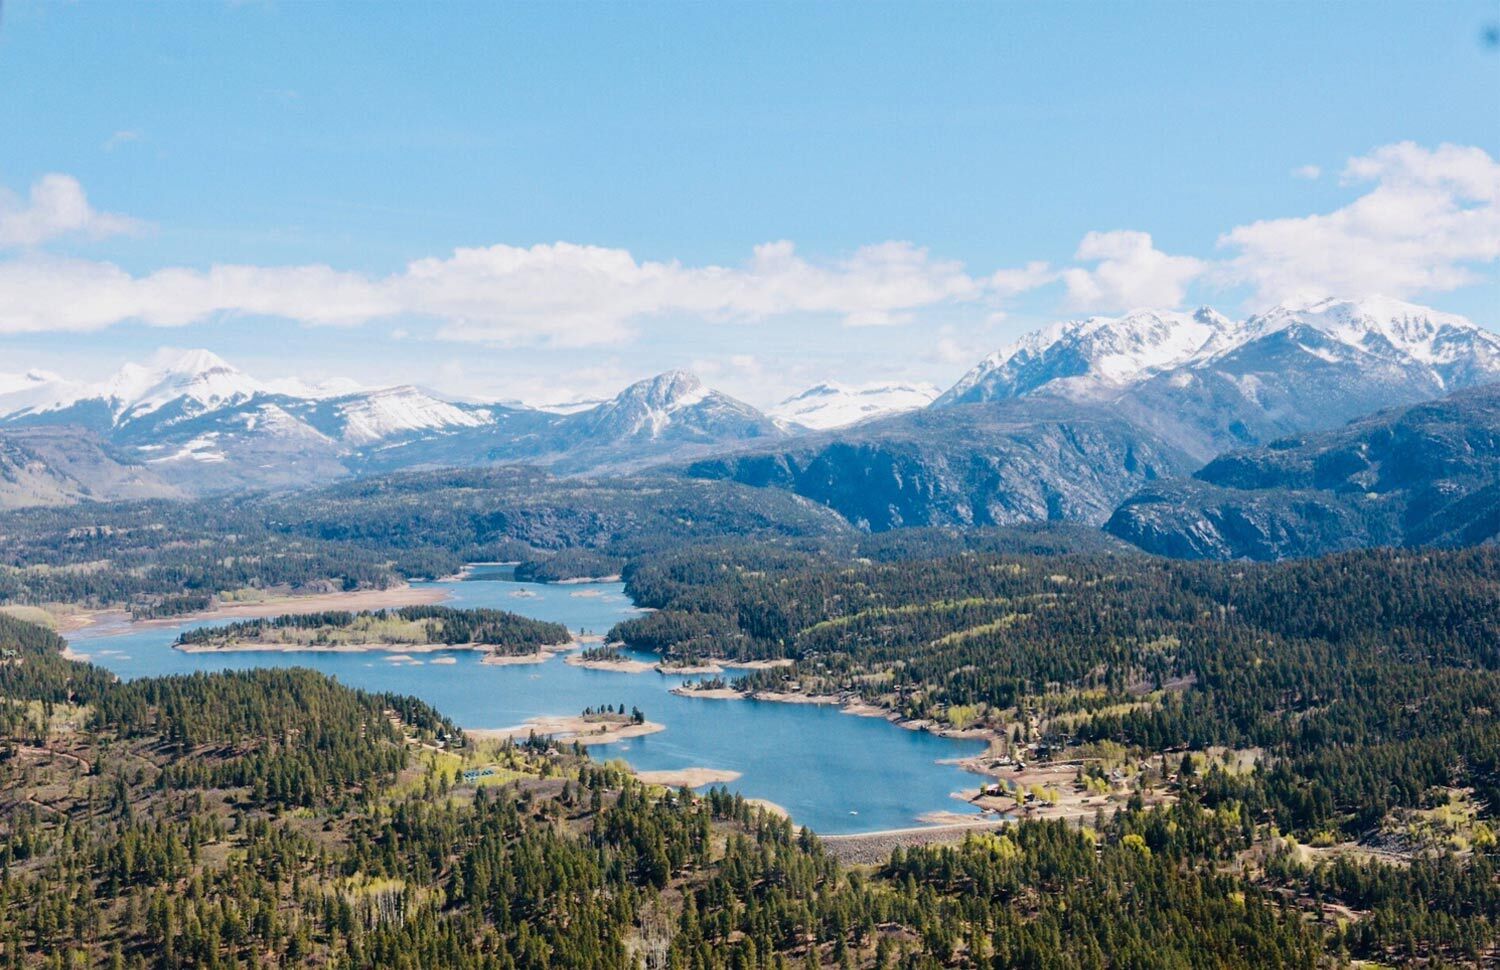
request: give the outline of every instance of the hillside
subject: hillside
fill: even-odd
[[[916,525],[988,526],[1050,521],[1103,522],[1117,502],[1148,481],[1185,472],[1192,464],[1184,454],[1141,431],[1103,406],[1053,399],[1026,399],[994,404],[976,404],[918,411],[866,423],[838,432],[805,436],[777,448],[748,450],[700,460],[682,469],[686,476],[788,490],[827,506],[861,527],[876,531]]]
[[[1121,504],[1105,526],[1108,531],[1154,553],[1189,558],[1280,559],[1378,545],[1472,545],[1500,538],[1500,384],[1450,395],[1439,401],[1384,411],[1334,431],[1283,439],[1261,448],[1232,452],[1210,462],[1189,479],[1151,484]]]
[[[1212,722],[1161,692],[1141,694],[1128,712],[1099,708],[1092,733],[1119,732],[1125,743],[1094,741],[1090,769],[1067,761],[1039,798],[1119,792],[1088,826],[1024,817],[998,831],[915,840],[840,844],[839,854],[878,853],[856,871],[842,866],[819,837],[721,790],[699,796],[645,784],[568,746],[471,741],[439,713],[413,698],[354,691],[309,670],[257,670],[121,681],[61,656],[62,640],[45,630],[0,614],[0,941],[14,966],[174,967],[250,965],[437,966],[464,968],[690,966],[713,970],[759,966],[939,968],[972,953],[1027,965],[1109,965],[1102,953],[1135,966],[1315,967],[1340,958],[1480,964],[1494,955],[1498,912],[1487,812],[1457,787],[1471,777],[1485,798],[1493,788],[1494,725],[1451,713],[1493,694],[1493,672],[1444,668],[1484,657],[1490,630],[1475,597],[1494,565],[1474,556],[1399,566],[1409,594],[1371,614],[1383,600],[1339,568],[1259,585],[1242,603],[1254,624],[1285,624],[1288,602],[1311,616],[1332,610],[1358,621],[1349,635],[1316,647],[1364,654],[1369,623],[1427,632],[1409,647],[1407,694],[1432,699],[1393,750],[1377,740],[1391,706],[1349,704],[1338,669],[1288,649],[1241,689],[1217,691],[1218,679],[1247,670],[1199,651],[1192,616],[1227,591],[1202,566],[1177,590],[1155,565],[1098,587],[1120,625],[1174,623],[1189,637],[1162,665],[1205,665],[1206,703],[1242,705],[1244,741],[1263,740],[1267,771],[1241,771],[1243,752],[1177,739]],[[970,558],[963,564],[886,568],[868,576],[882,588],[951,596],[944,584],[967,569],[1021,587],[1098,574],[1076,559],[1013,564]],[[1324,759],[1326,730],[1287,733],[1282,716],[1251,716],[1276,677],[1311,677],[1326,695],[1306,716],[1346,738],[1336,760]],[[1297,838],[1323,845],[1370,817],[1345,811],[1351,799],[1390,811],[1400,865],[1351,844],[1318,856]],[[883,663],[858,644],[870,612],[853,604],[813,623],[849,663]],[[1358,684],[1385,696],[1392,655],[1360,668]],[[1054,711],[1047,692],[1031,729],[1050,732],[1076,707]],[[972,684],[998,698],[1025,679],[986,664],[997,680]],[[960,643],[945,637],[916,672],[933,677]],[[996,658],[1069,667],[1071,656],[1006,650]],[[963,623],[962,613],[900,610],[903,632],[936,617]],[[1388,581],[1389,561],[1346,563],[1360,579]],[[827,677],[822,664],[776,676]],[[1435,632],[1422,610],[1458,622]],[[1471,757],[1451,776],[1454,744]],[[956,694],[932,697],[957,718]],[[1436,851],[1471,838],[1475,852]],[[1095,612],[1056,611],[1085,623]]]
[[[159,479],[148,467],[132,461],[85,430],[61,427],[0,431],[0,509],[66,504],[83,500],[102,501],[171,497],[181,492]]]

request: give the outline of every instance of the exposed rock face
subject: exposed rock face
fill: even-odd
[[[1106,524],[1107,530],[1149,551],[1177,557],[1273,559],[1304,556],[1371,545],[1466,545],[1496,540],[1500,533],[1500,384],[1459,392],[1441,400],[1384,411],[1337,430],[1282,439],[1268,446],[1226,454],[1209,463],[1189,479],[1149,485],[1120,505]]]
[[[916,525],[983,525],[1065,520],[1101,523],[1119,500],[1147,481],[1187,471],[1189,459],[1100,408],[1066,402],[1044,401],[968,406],[912,413],[859,426],[846,432],[803,437],[780,448],[713,457],[691,464],[685,472],[692,477],[726,479],[752,485],[785,488],[833,508],[858,525],[874,530]]]

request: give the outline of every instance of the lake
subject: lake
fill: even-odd
[[[181,630],[215,624],[200,622],[166,626],[99,625],[68,635],[73,649],[125,679],[206,670],[301,666],[322,671],[353,687],[410,694],[423,699],[466,728],[512,727],[539,715],[572,715],[605,704],[640,708],[648,719],[666,725],[664,732],[591,748],[595,758],[622,758],[643,771],[703,767],[739,771],[742,777],[725,787],[782,805],[796,822],[828,835],[920,825],[918,816],[933,811],[975,812],[950,793],[978,785],[979,778],[942,761],[979,753],[984,742],[948,739],[900,728],[881,719],[845,715],[833,707],[740,700],[697,699],[670,694],[670,688],[695,678],[589,670],[566,665],[560,656],[539,665],[482,665],[479,651],[456,651],[418,655],[418,662],[393,662],[381,654],[244,652],[194,655],[170,648]],[[450,594],[444,606],[496,608],[564,624],[574,632],[605,633],[613,624],[637,613],[621,583],[542,584],[514,582],[507,567],[477,566],[467,579],[417,585],[440,587]],[[432,664],[437,657],[452,657],[457,663]]]

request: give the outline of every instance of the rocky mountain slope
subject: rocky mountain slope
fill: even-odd
[[[1292,434],[1332,429],[1377,409],[1429,400],[1448,392],[1500,378],[1500,338],[1462,318],[1395,301],[1372,299],[1280,307],[1237,324],[1206,308],[1192,314],[1145,310],[1117,318],[1096,317],[1047,327],[988,357],[924,411],[876,420],[827,435],[814,435],[697,462],[686,473],[787,488],[830,505],[873,529],[914,523],[959,524],[1066,519],[1102,524],[1125,494],[1156,479],[1182,477],[1226,450],[1253,446]]]
[[[982,362],[936,402],[935,407],[1045,395],[1081,401],[1108,402],[1123,417],[1202,462],[1229,448],[1256,444],[1303,431],[1333,428],[1381,408],[1412,403],[1500,378],[1500,337],[1457,316],[1393,300],[1374,298],[1358,301],[1328,300],[1304,306],[1280,306],[1236,324],[1206,308],[1190,314],[1143,310],[1118,318],[1096,318],[1059,324],[1031,334]]]
[[[835,432],[804,436],[775,449],[757,449],[703,459],[682,469],[688,476],[787,489],[831,507],[862,527],[877,530],[917,525],[984,526],[1043,521],[1102,522],[1118,501],[1149,480],[1185,473],[1192,466],[1188,457],[1110,413],[1107,408],[1057,400],[1024,400],[995,405],[974,405],[913,412]]]
[[[1333,431],[1290,437],[1263,447],[1223,454],[1188,479],[1151,484],[1123,503],[1110,518],[1105,529],[1149,551],[1173,557],[1266,560],[1305,556],[1374,545],[1469,545],[1500,540],[1500,388],[1500,384],[1458,392],[1441,400],[1387,410]]]
[[[0,509],[63,504],[81,500],[106,500],[176,497],[181,493],[158,478],[147,467],[133,463],[88,432],[74,428],[39,428],[0,432]]]
[[[1060,323],[1035,332],[987,358],[925,408],[931,387],[819,385],[782,403],[769,416],[676,370],[639,382],[596,404],[558,410],[452,400],[416,386],[315,390],[255,380],[205,350],[124,369],[93,386],[42,373],[0,376],[0,430],[58,425],[87,429],[169,486],[193,493],[310,486],[348,477],[410,469],[525,463],[567,474],[616,473],[669,463],[696,475],[792,489],[875,529],[918,523],[958,525],[1070,520],[1101,524],[1122,500],[1156,479],[1182,477],[1225,451],[1255,446],[1287,436],[1331,429],[1378,409],[1415,403],[1500,378],[1500,337],[1457,316],[1387,299],[1281,306],[1237,323],[1214,311],[1148,311]]]

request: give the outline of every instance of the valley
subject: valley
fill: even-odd
[[[0,272],[0,970],[1479,970],[1500,965],[1500,1],[1011,3],[853,2],[0,2]]]

